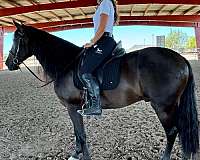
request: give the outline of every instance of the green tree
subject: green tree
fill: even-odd
[[[192,49],[193,48],[197,48],[196,43],[196,38],[194,36],[190,36],[192,37],[189,37],[186,44],[186,48]]]
[[[181,31],[177,30],[171,30],[171,32],[166,36],[166,40],[165,43],[166,47],[171,48],[184,48],[186,47],[186,43],[188,38],[187,34]]]

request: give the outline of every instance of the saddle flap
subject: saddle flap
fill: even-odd
[[[122,58],[116,58],[105,66],[98,69],[94,74],[97,78],[100,84],[100,89],[103,90],[110,90],[115,89],[118,85],[120,81],[121,67]],[[74,71],[73,74],[73,78],[74,84],[78,89],[83,90],[83,83],[82,83],[78,73],[78,66],[77,66]]]

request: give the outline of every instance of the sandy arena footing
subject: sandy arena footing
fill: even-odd
[[[37,88],[42,84],[26,71],[22,73],[18,71],[13,72],[5,71],[1,71],[0,74],[0,160],[64,160],[68,158],[74,147],[74,137],[72,124],[65,108],[61,105],[54,92],[52,85],[42,88]],[[107,110],[103,112],[102,118],[97,120],[93,119],[85,119],[86,128],[88,140],[90,144],[90,150],[93,160],[157,160],[161,154],[166,142],[166,140],[163,129],[154,111],[148,103],[142,101],[140,102],[122,109],[114,110]],[[191,61],[196,82],[197,104],[199,111],[200,103],[200,61]],[[180,160],[181,154],[177,138],[175,146],[173,150],[172,160]]]

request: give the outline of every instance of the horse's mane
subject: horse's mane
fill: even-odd
[[[34,28],[30,26],[25,26],[25,32],[27,35],[29,39],[32,49],[34,53],[33,53],[39,61],[43,68],[46,74],[52,78],[53,79],[57,79],[58,77],[63,75],[71,69],[72,68],[65,68],[74,61],[80,52],[83,49],[67,41],[50,34],[44,31]]]

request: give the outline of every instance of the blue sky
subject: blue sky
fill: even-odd
[[[158,36],[162,35],[166,35],[172,30],[179,30],[186,33],[189,36],[194,36],[194,28],[186,27],[167,27],[147,26],[115,26],[114,29],[114,36],[116,41],[122,40],[123,48],[128,49],[137,44],[143,44],[150,45],[154,42],[155,44],[155,37]],[[57,32],[52,32],[52,34],[71,42],[79,46],[82,46],[92,38],[94,34],[93,28],[89,28],[85,29],[79,29],[69,30]],[[4,54],[7,54],[10,49],[12,44],[13,34],[14,33],[9,33],[5,35],[4,44]]]

